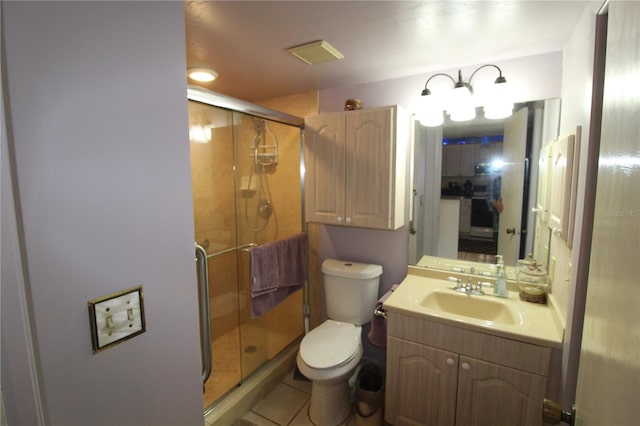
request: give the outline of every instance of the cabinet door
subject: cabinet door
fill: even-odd
[[[569,135],[569,136],[558,140],[553,143],[551,147],[551,178],[549,206],[549,227],[560,232],[561,238],[566,241],[568,234],[570,206],[571,200],[575,135]]]
[[[457,176],[459,172],[460,151],[459,146],[455,145],[443,145],[442,154],[442,175],[447,177],[452,176]]]
[[[344,223],[345,199],[345,116],[343,112],[336,114],[328,114],[310,117],[305,120],[305,141],[304,146],[305,168],[305,209],[306,221],[340,224]]]
[[[460,367],[458,385],[456,424],[462,426],[510,425],[527,426],[542,426],[542,404],[546,389],[546,378],[535,374],[493,364],[464,356],[460,356]]]
[[[551,154],[550,143],[543,145],[540,151],[538,165],[538,177],[537,190],[536,211],[537,217],[541,222],[546,223],[548,219],[549,206],[551,167]]]
[[[538,173],[537,194],[535,210],[534,257],[537,259],[547,259],[548,257],[550,239],[548,225],[549,209],[551,166],[551,143],[546,143],[540,150],[538,162]]]
[[[476,154],[476,150],[474,145],[460,145],[459,158],[459,165],[458,176],[466,177],[470,177],[475,175]]]
[[[395,426],[408,425],[453,426],[455,421],[456,390],[458,363],[458,355],[453,353],[389,336],[388,341],[387,386],[386,395],[385,420]]]
[[[457,177],[469,177],[475,175],[475,168],[476,158],[474,145],[443,145],[442,164],[442,176]]]
[[[394,110],[390,108],[363,110],[346,113],[346,205],[345,224],[353,226],[385,229],[390,227],[393,203],[395,148]]]
[[[502,143],[487,143],[483,144],[475,144],[475,162],[478,164],[482,163],[485,164],[490,164],[497,160],[501,159],[502,147]]]

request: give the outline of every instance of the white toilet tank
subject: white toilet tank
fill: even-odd
[[[331,259],[326,259],[322,265],[322,272],[324,276],[324,284],[327,314],[329,319],[360,325],[366,324],[371,321],[376,302],[378,297],[379,280],[383,270],[381,265],[367,264]]]

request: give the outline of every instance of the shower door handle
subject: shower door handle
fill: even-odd
[[[206,250],[201,246],[196,243],[195,246],[197,269],[197,275],[199,299],[200,327],[202,363],[202,377],[203,385],[207,380],[211,374],[212,366],[211,333],[210,326],[208,272],[208,260]]]

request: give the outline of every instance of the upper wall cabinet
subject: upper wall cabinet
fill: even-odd
[[[411,132],[409,115],[399,106],[318,115],[305,119],[305,207],[306,221],[345,226],[392,230],[398,229],[405,224],[407,149]]]
[[[502,149],[503,143],[497,143],[477,144],[473,145],[475,153],[475,164],[490,164],[497,160],[501,159],[502,153]]]
[[[577,189],[577,180],[578,164],[575,157],[579,151],[577,145],[581,129],[579,126],[576,133],[558,139],[550,144],[550,181],[548,189],[549,193],[549,217],[548,224],[550,228],[571,246],[573,235],[573,226]]]
[[[442,176],[461,177],[469,177],[474,175],[475,157],[474,145],[460,145],[452,144],[450,145],[444,145],[442,153]]]
[[[543,145],[540,151],[538,163],[538,171],[537,198],[535,210],[540,221],[544,223],[548,222],[551,175],[551,143]]]
[[[442,176],[449,177],[470,177],[475,175],[475,166],[478,164],[489,164],[501,157],[502,151],[502,143],[495,143],[483,144],[478,143],[474,144],[449,144],[443,146],[442,157]]]

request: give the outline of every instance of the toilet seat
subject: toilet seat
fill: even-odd
[[[303,339],[300,345],[300,355],[305,364],[312,368],[319,369],[326,369],[335,367],[348,362],[358,354],[358,350],[361,344],[360,338],[361,328],[353,324],[328,320],[308,333]]]

